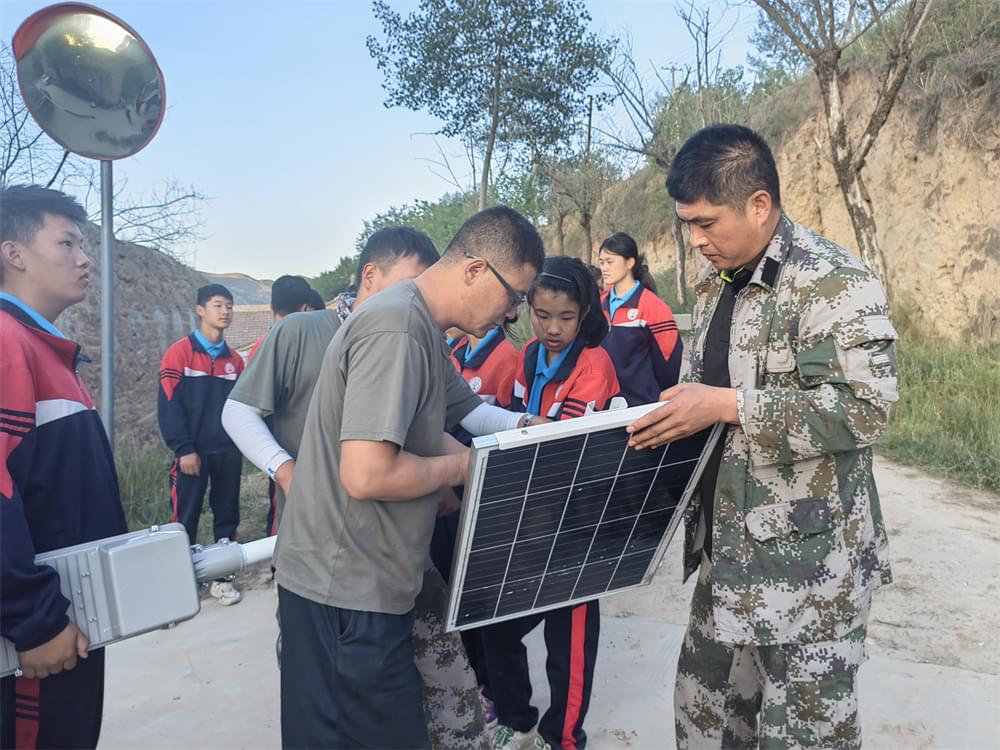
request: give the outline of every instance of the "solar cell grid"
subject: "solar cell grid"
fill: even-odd
[[[461,522],[459,548],[452,574],[453,590],[448,626],[463,628],[600,596],[621,588],[640,584],[652,573],[679,518],[677,511],[708,437],[707,433],[652,450],[636,451],[627,448],[628,436],[623,427],[636,416],[622,415],[613,426],[563,437],[545,435],[545,439],[504,449],[494,445],[476,449]]]

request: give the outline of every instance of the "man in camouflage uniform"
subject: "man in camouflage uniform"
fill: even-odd
[[[722,422],[730,425],[709,461],[686,520],[685,577],[699,569],[689,625],[681,651],[675,693],[675,717],[678,748],[858,748],[861,742],[856,693],[857,670],[865,658],[864,643],[873,590],[891,580],[885,530],[873,477],[871,447],[887,423],[890,404],[898,398],[893,341],[898,337],[889,319],[884,288],[864,264],[842,248],[790,220],[781,210],[778,177],[769,147],[755,132],[739,126],[721,125],[700,130],[678,151],[666,183],[680,217],[690,229],[692,244],[711,262],[698,281],[693,333],[684,382],[660,396],[670,403],[633,425],[635,444],[652,447]]]

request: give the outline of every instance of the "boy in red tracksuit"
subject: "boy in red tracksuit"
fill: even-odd
[[[499,723],[494,738],[494,750],[546,749],[583,750],[587,740],[582,724],[588,709],[599,638],[599,609],[597,600],[485,626],[481,631],[490,688]],[[586,266],[576,258],[549,257],[529,293],[532,324],[536,337],[525,345],[518,359],[511,409],[558,420],[581,416],[588,410],[603,410],[620,390],[612,361],[600,345],[609,328],[602,311],[596,283]],[[541,622],[545,622],[546,667],[550,689],[550,706],[533,732],[539,711],[530,704],[531,686],[523,637]]]
[[[64,309],[83,300],[89,290],[89,259],[83,251],[80,226],[87,221],[84,208],[64,193],[35,186],[11,186],[0,191],[0,560],[0,634],[15,644],[23,674],[0,679],[0,748],[94,748],[101,729],[104,682],[104,649],[88,652],[88,639],[66,616],[71,604],[63,594],[55,568],[33,563],[36,554],[124,533],[126,526],[111,447],[77,366],[90,360],[53,324]]]
[[[243,359],[224,342],[223,332],[231,324],[233,299],[228,289],[220,284],[211,284],[198,289],[196,311],[200,319],[199,327],[169,347],[162,358],[158,402],[159,427],[164,440],[175,456],[169,475],[172,520],[183,524],[187,530],[191,544],[195,544],[204,495],[210,483],[209,500],[213,514],[213,540],[235,539],[240,517],[239,504],[242,455],[223,428],[221,418],[223,406],[244,366]],[[211,584],[211,593],[221,604],[230,605],[240,602],[241,595],[231,582],[219,580]]]

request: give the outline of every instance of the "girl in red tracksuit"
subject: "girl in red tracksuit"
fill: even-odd
[[[599,262],[605,284],[605,291],[602,298],[602,308],[610,324],[610,331],[603,344],[613,361],[624,396],[630,407],[657,401],[661,392],[678,383],[683,348],[671,308],[656,295],[655,284],[633,238],[625,233],[617,233],[605,240],[600,249]]]
[[[597,600],[485,626],[482,633],[490,686],[499,724],[494,737],[493,748],[558,748],[580,750],[587,744],[583,724],[589,702],[599,637],[599,610]],[[528,293],[532,326],[536,337],[525,345],[518,360],[511,408],[556,420],[581,416],[588,410],[603,410],[620,390],[614,367],[606,351],[600,345],[608,330],[595,281],[587,267],[576,258],[550,257]],[[538,737],[532,734],[539,712],[530,704],[531,686],[523,637],[541,622],[545,622],[546,666],[550,691],[550,706],[538,724]]]

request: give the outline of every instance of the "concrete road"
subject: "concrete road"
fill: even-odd
[[[274,591],[250,590],[238,606],[225,608],[207,600],[200,616],[170,631],[156,632],[108,649],[108,686],[102,747],[126,750],[165,748],[275,748],[280,745],[277,671],[274,656]],[[876,656],[861,669],[861,701],[866,747],[888,750],[930,748],[953,750],[992,750],[1000,745],[997,714],[999,681],[996,675]],[[671,688],[684,627],[643,616],[604,616],[596,684],[587,725],[593,750],[617,748],[663,749],[674,746]],[[544,658],[539,629],[529,637],[536,695],[545,696]],[[641,592],[625,594],[618,598],[643,596]]]
[[[879,459],[876,472],[887,520],[896,583],[877,592],[869,638],[870,659],[861,669],[860,698],[865,746],[868,750],[993,750],[1000,747],[1000,661],[997,587],[1000,576],[1000,498],[942,481]],[[243,603],[227,609],[207,599],[200,615],[170,631],[155,632],[109,648],[103,748],[154,750],[158,748],[275,748],[280,746],[278,680],[274,654],[276,596],[272,587],[246,591]],[[628,748],[664,750],[673,746],[672,684],[693,583],[679,584],[679,544],[674,544],[651,586],[602,601],[602,633],[595,688],[586,725],[593,750]],[[528,638],[536,697],[547,696],[540,628]]]

